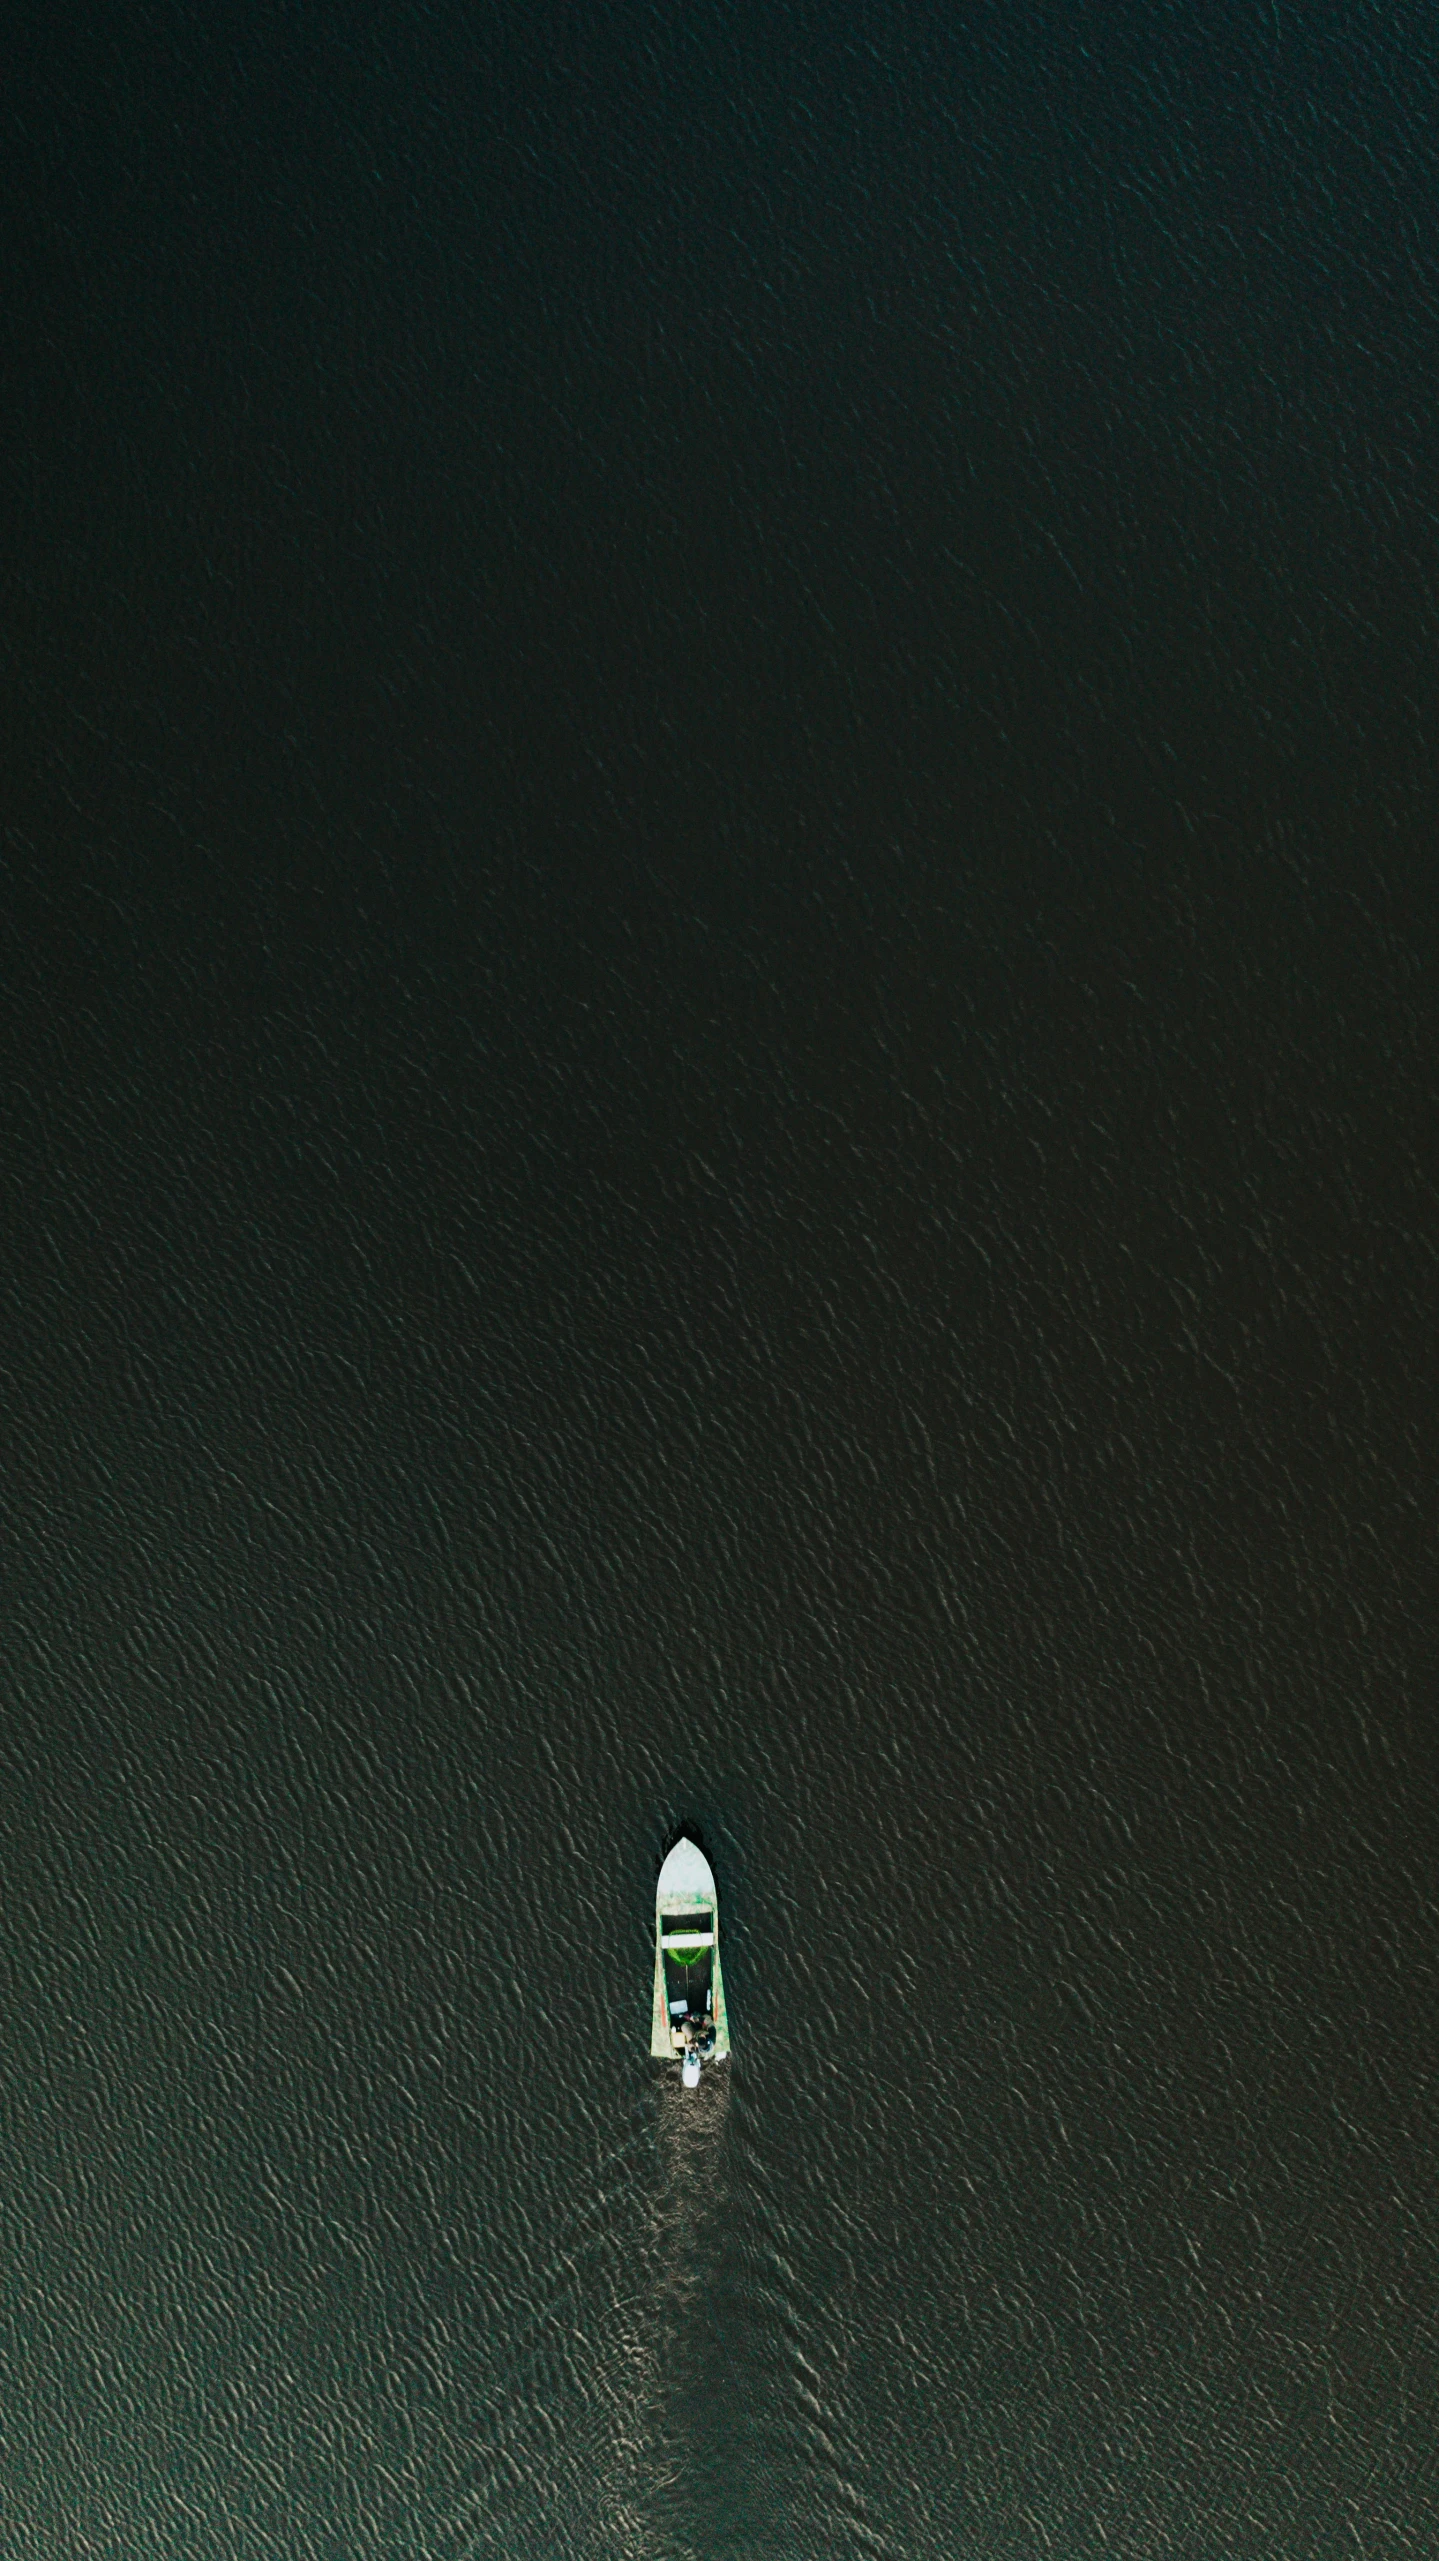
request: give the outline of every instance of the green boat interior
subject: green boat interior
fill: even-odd
[[[666,1943],[664,1950],[664,1973],[666,2005],[671,2024],[676,2024],[684,2017],[704,2017],[711,2006],[713,1959],[713,1947],[675,1948]]]

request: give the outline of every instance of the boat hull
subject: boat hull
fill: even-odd
[[[717,1891],[709,1864],[694,1844],[683,1839],[666,1858],[657,1883],[651,2049],[654,2057],[673,2062],[679,2051],[673,2040],[663,1953],[665,1921],[681,1915],[694,1921],[697,1927],[685,1936],[691,1944],[702,1944],[707,1934],[711,1941],[708,1951],[715,2043],[711,2061],[727,2060],[731,2051],[721,1960]]]

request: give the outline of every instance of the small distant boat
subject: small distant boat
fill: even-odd
[[[657,1881],[655,1962],[651,2051],[657,2057],[680,2060],[682,2080],[687,2089],[698,2086],[703,2062],[728,2060],[730,2047],[720,1956],[717,1891],[708,1861],[694,1843],[683,1837],[667,1855]]]

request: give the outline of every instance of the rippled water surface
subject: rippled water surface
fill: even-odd
[[[1414,2561],[1436,2551],[1434,230],[1439,54],[1420,9],[348,9],[179,4],[40,16],[17,52],[3,190],[18,287],[7,310],[1,2545],[16,2561]],[[702,1836],[717,1872],[734,2059],[690,2097],[648,2055],[656,1866],[676,1829]]]

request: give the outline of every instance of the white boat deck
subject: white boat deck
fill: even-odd
[[[670,1944],[688,1947],[712,1947],[713,2012],[715,2023],[715,2062],[728,2058],[730,2046],[719,1946],[718,1899],[712,1872],[702,1852],[687,1837],[676,1844],[663,1863],[657,1884],[654,1988],[651,2051],[657,2057],[674,2060],[665,1990],[662,1948],[665,1938],[663,1923],[669,1914],[694,1915],[695,1928],[670,1934]],[[701,1912],[709,1927],[701,1926]]]

